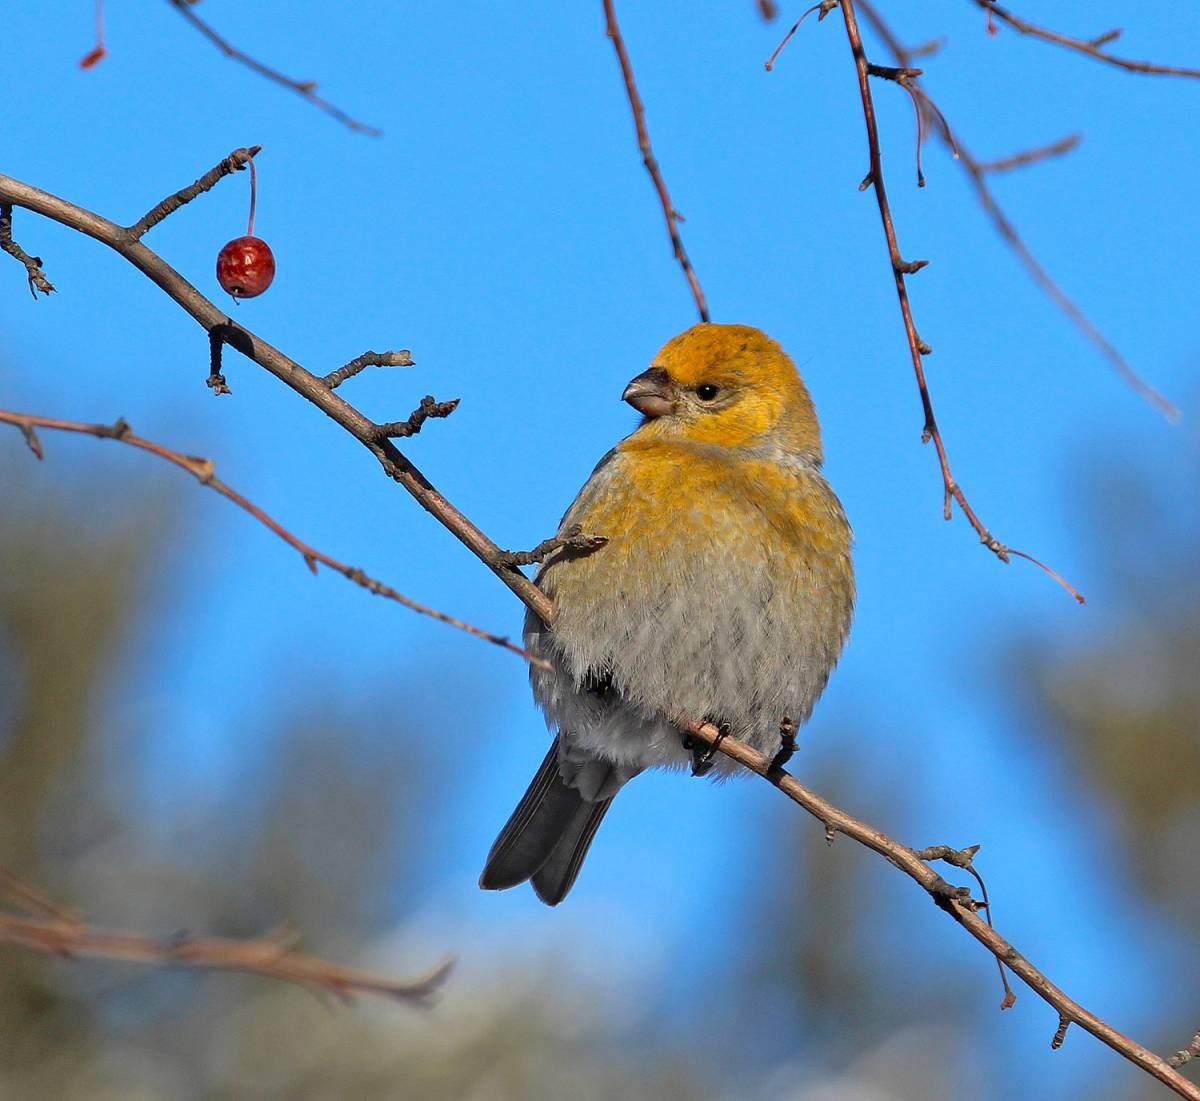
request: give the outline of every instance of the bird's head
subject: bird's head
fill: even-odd
[[[793,363],[781,346],[755,327],[705,323],[694,326],[665,344],[648,369],[629,382],[622,398],[645,416],[639,435],[734,447],[770,442],[819,462],[822,454],[820,431],[813,403]]]

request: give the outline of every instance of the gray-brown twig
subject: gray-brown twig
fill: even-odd
[[[1117,1030],[1070,998],[979,915],[978,908],[964,888],[952,888],[917,852],[836,807],[781,769],[773,768],[771,759],[719,730],[712,723],[679,721],[692,737],[701,739],[763,778],[824,825],[828,837],[839,832],[872,850],[921,886],[933,901],[1059,1014],[1088,1031],[1112,1049],[1190,1101],[1200,1101],[1200,1087],[1181,1076],[1168,1061]]]
[[[929,122],[966,173],[976,194],[977,200],[1003,239],[1045,294],[1109,362],[1129,387],[1156,408],[1170,421],[1179,422],[1181,415],[1177,407],[1136,373],[1119,351],[1054,280],[1033,254],[1014,224],[997,202],[986,179],[987,175],[1065,152],[1074,145],[1069,139],[997,161],[983,162],[976,159],[951,130],[945,118],[914,78],[913,87],[922,92],[924,105],[931,108]],[[906,48],[879,14],[872,0],[858,0],[858,5],[873,30],[900,65],[907,66],[917,55],[914,50]],[[1027,557],[1019,552],[1011,551],[1021,557]]]
[[[644,106],[637,89],[632,67],[616,17],[613,0],[602,0],[606,19],[606,33],[613,43],[621,70],[634,121],[638,144],[644,163],[660,200],[674,255],[681,267],[695,301],[701,321],[708,322],[710,317],[704,293],[683,244],[677,224],[684,219],[673,206],[659,166],[653,152],[645,120]]]
[[[260,151],[262,147],[256,146],[237,149],[192,183],[159,202],[141,218],[127,228],[126,232],[134,239],[139,239],[168,216],[200,195],[208,191],[227,175],[244,169]]]
[[[193,0],[168,0],[172,7],[226,56],[242,64],[273,82],[293,91],[352,130],[372,136],[381,136],[382,130],[359,121],[316,94],[316,81],[295,80],[257,60],[231,44],[192,11]]]
[[[919,262],[906,262],[901,255],[884,183],[877,125],[870,85],[870,64],[866,56],[857,22],[854,0],[841,0],[839,4],[855,64],[867,134],[870,168],[862,187],[873,186],[883,228],[901,314],[924,414],[923,440],[933,442],[942,474],[944,491],[943,515],[948,521],[951,517],[952,502],[956,502],[984,545],[1006,564],[1011,553],[1030,561],[1056,580],[1080,603],[1084,602],[1083,596],[1055,572],[1027,553],[1013,551],[990,533],[976,514],[951,472],[948,456],[934,412],[922,361],[923,355],[929,354],[929,346],[918,336],[907,292],[906,276],[924,265]]]
[[[27,254],[14,240],[12,234],[12,204],[0,204],[0,249],[12,256],[26,268],[27,279],[32,297],[36,300],[38,291],[47,295],[55,290],[41,269],[41,258]]]
[[[1033,24],[1015,15],[992,0],[972,0],[976,5],[1022,34],[1047,41],[1128,71],[1149,74],[1200,78],[1200,69],[1170,66],[1144,61],[1136,61],[1120,57],[1106,50],[1104,46],[1113,41],[1121,34],[1120,30],[1111,30],[1092,39],[1081,39],[1059,33]]]
[[[589,553],[608,544],[608,538],[602,535],[583,534],[581,525],[575,524],[565,530],[561,534],[543,540],[529,551],[515,551],[507,550],[502,552],[504,560],[511,566],[529,565],[542,562],[546,557],[555,551],[564,548],[569,548],[585,553]]]
[[[183,470],[245,511],[301,554],[306,565],[316,575],[318,564],[324,565],[371,593],[394,601],[412,610],[500,647],[541,668],[550,669],[548,663],[512,643],[507,636],[491,632],[413,600],[358,568],[346,564],[304,542],[231,487],[215,476],[215,467],[211,460],[185,454],[133,434],[127,422],[121,419],[111,425],[68,421],[0,409],[0,423],[8,423],[20,429],[34,454],[40,459],[45,456],[36,429],[55,430],[115,440],[163,459]]]
[[[409,417],[402,421],[391,422],[379,425],[378,430],[381,439],[407,438],[418,434],[428,419],[439,419],[447,417],[459,406],[460,399],[452,399],[445,401],[439,401],[429,394],[421,399],[418,407]]]
[[[408,367],[415,365],[410,350],[405,349],[397,351],[376,352],[372,351],[366,352],[326,375],[323,380],[330,390],[335,389],[344,382],[360,373],[368,366],[389,367],[401,366]]]
[[[49,912],[37,917],[27,917],[0,909],[0,944],[60,957],[89,957],[160,966],[179,966],[226,971],[240,971],[328,992],[347,1000],[361,994],[379,995],[415,1004],[427,1004],[446,979],[453,964],[448,961],[416,981],[396,981],[362,970],[349,968],[297,952],[298,936],[291,930],[279,930],[254,940],[186,935],[159,937],[89,927],[56,906]],[[19,885],[18,898],[40,897],[41,892],[4,869],[0,869],[0,893],[14,893],[14,884]]]

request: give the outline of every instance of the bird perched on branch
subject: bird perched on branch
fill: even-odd
[[[577,529],[608,537],[602,548],[563,545],[546,557],[534,578],[556,605],[552,627],[530,612],[525,623],[525,647],[551,663],[554,671],[530,670],[534,695],[557,735],[536,776],[488,855],[479,885],[501,890],[529,880],[541,901],[556,906],[569,891],[601,821],[620,787],[647,767],[666,766],[728,774],[738,766],[693,747],[679,723],[703,718],[769,756],[779,748],[781,721],[805,722],[838,659],[851,621],[854,596],[850,529],[839,501],[821,473],[822,447],[814,405],[792,361],[777,343],[752,326],[699,324],[670,341],[622,395],[644,417],[640,426],[602,459],[561,521],[560,536]]]

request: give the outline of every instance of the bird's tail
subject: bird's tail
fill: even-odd
[[[596,801],[588,801],[577,788],[568,786],[560,776],[557,737],[526,792],[491,848],[479,883],[483,889],[506,889],[530,879],[538,899],[552,907],[564,899],[574,883],[597,830],[615,795],[611,782],[606,785],[614,793]],[[618,789],[626,777],[614,777]]]

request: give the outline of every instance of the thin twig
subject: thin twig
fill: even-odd
[[[381,439],[407,438],[418,434],[426,421],[432,418],[438,419],[447,417],[453,413],[460,403],[460,399],[452,399],[445,401],[438,401],[431,395],[425,395],[417,408],[406,420],[380,424],[376,428]]]
[[[827,834],[842,833],[879,855],[916,882],[928,893],[932,900],[1029,987],[1041,999],[1102,1042],[1189,1101],[1200,1101],[1200,1086],[1185,1079],[1165,1059],[1120,1032],[1070,998],[980,916],[967,888],[953,888],[915,851],[838,808],[779,768],[772,768],[772,760],[709,723],[677,719],[678,724],[692,736],[717,747],[718,751],[765,779],[824,825]]]
[[[192,9],[193,0],[168,0],[168,3],[226,56],[237,61],[270,80],[297,93],[314,105],[352,130],[372,136],[381,136],[382,130],[357,120],[316,94],[317,82],[296,80],[262,63],[235,47],[197,16]]]
[[[192,183],[164,199],[137,221],[127,228],[127,233],[134,239],[139,239],[152,228],[181,207],[212,188],[224,177],[234,172],[243,170],[261,150],[261,146],[255,146],[237,149]]]
[[[986,884],[982,876],[974,866],[973,860],[981,846],[977,844],[960,850],[947,845],[936,845],[918,851],[917,856],[924,861],[941,860],[967,871],[978,883],[982,899],[981,907],[984,911],[988,925],[994,927],[994,916]],[[1010,987],[1002,962],[997,961],[1004,994],[999,1007],[1003,1010],[1010,1008],[1015,1004],[1016,998]]]
[[[326,375],[323,381],[331,390],[336,388],[350,378],[355,376],[369,366],[398,366],[409,367],[414,365],[410,350],[405,349],[397,351],[376,352],[372,351],[366,352]]]
[[[12,424],[26,433],[26,438],[38,428],[88,435],[103,439],[113,439],[161,458],[180,468],[245,511],[298,552],[315,575],[318,563],[334,571],[373,594],[392,600],[410,609],[505,649],[540,668],[550,670],[549,663],[516,645],[505,636],[482,629],[460,619],[415,601],[357,568],[346,564],[304,542],[231,487],[215,476],[213,462],[209,459],[188,455],[135,435],[123,419],[112,425],[77,422],[0,410],[0,423]],[[42,458],[39,444],[34,451]]]
[[[978,171],[987,174],[998,174],[1067,154],[1077,148],[1082,140],[1082,134],[1074,133],[1056,141],[1002,158],[977,164]],[[947,125],[946,132],[950,131]]]
[[[329,992],[348,1000],[359,994],[379,995],[420,1005],[427,1004],[448,976],[453,962],[443,963],[428,975],[415,981],[394,981],[367,971],[345,967],[296,952],[297,936],[286,929],[255,940],[181,935],[161,938],[91,927],[78,922],[46,917],[32,919],[0,911],[0,943],[54,956],[99,958],[152,965],[244,972]]]
[[[1102,47],[1120,35],[1120,30],[1111,31],[1089,40],[1072,37],[1033,24],[1015,15],[992,0],[972,0],[976,5],[1022,34],[1053,43],[1131,72],[1194,78],[1200,78],[1200,69],[1194,68],[1168,66],[1150,62],[1130,60],[1113,54]]]
[[[910,306],[905,279],[921,262],[906,262],[900,254],[883,176],[877,125],[870,87],[870,66],[864,50],[856,18],[854,0],[841,0],[840,7],[856,68],[868,140],[870,167],[866,183],[873,186],[885,235],[895,286],[924,413],[923,439],[934,443],[943,479],[944,493],[943,514],[948,521],[951,515],[951,501],[956,502],[984,545],[1002,561],[1008,563],[1010,549],[992,535],[977,516],[951,472],[946,449],[935,417],[922,362],[928,348],[918,335]],[[1039,561],[1022,552],[1019,556],[1031,561],[1057,580],[1080,603],[1084,602],[1082,595]]]
[[[764,65],[764,69],[768,72],[772,71],[775,63],[784,48],[797,31],[807,17],[814,12],[819,12],[818,22],[822,21],[837,4],[839,0],[821,0],[807,9],[806,9],[786,33]]]
[[[12,204],[0,204],[0,249],[12,256],[26,268],[27,279],[32,296],[36,301],[38,290],[47,295],[56,290],[41,270],[42,261],[40,257],[28,255],[12,238]]]
[[[1200,1058],[1200,1030],[1198,1030],[1194,1037],[1186,1047],[1176,1052],[1167,1059],[1168,1064],[1173,1067],[1179,1067],[1196,1058]]]
[[[637,89],[631,63],[617,22],[613,0],[602,0],[606,19],[606,34],[612,40],[622,73],[634,121],[639,149],[660,201],[675,257],[682,269],[695,301],[701,321],[708,322],[710,317],[704,293],[683,244],[677,224],[684,219],[673,206],[660,169],[652,149],[646,124],[644,106]]]
[[[516,566],[530,565],[541,562],[552,553],[563,548],[569,548],[586,554],[605,546],[609,541],[606,536],[583,534],[581,525],[575,524],[566,529],[560,534],[542,541],[529,551],[515,551],[507,550],[502,552],[503,558],[509,565]]]
[[[1014,225],[997,202],[985,176],[996,168],[976,159],[951,130],[942,113],[938,111],[932,120],[939,135],[968,175],[980,204],[1001,236],[1045,294],[1085,337],[1109,362],[1127,384],[1171,422],[1178,423],[1182,414],[1173,403],[1137,374],[1118,350],[1054,280],[1033,254]],[[910,64],[915,54],[906,48],[876,10],[873,0],[858,0],[858,6],[876,34],[901,66]],[[932,101],[926,94],[925,99],[932,106]]]

